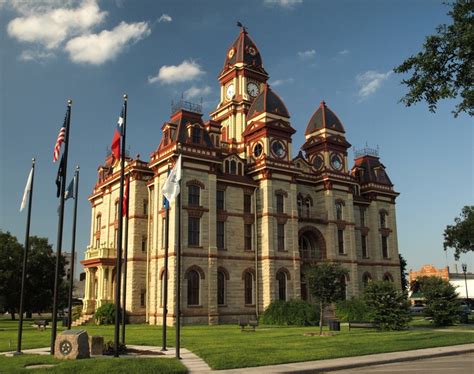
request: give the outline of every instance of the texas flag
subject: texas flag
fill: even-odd
[[[112,153],[115,159],[118,160],[120,159],[120,153],[121,155],[120,148],[121,148],[120,144],[124,119],[124,108],[122,108],[122,110],[118,120],[118,123],[115,130],[113,138],[111,147]]]

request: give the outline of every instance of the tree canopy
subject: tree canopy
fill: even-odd
[[[408,87],[409,91],[401,100],[407,107],[421,101],[426,101],[431,112],[436,112],[438,101],[444,99],[460,99],[453,112],[455,117],[463,112],[474,116],[474,2],[470,0],[455,0],[448,14],[454,22],[450,25],[442,24],[436,28],[437,34],[428,36],[425,41],[422,51],[408,58],[399,66],[393,70],[397,73],[405,73],[412,72],[412,76],[401,81]]]
[[[30,247],[28,257],[25,288],[24,308],[25,312],[42,312],[50,309],[52,305],[56,256],[53,252],[52,247],[48,242],[47,238],[43,238],[32,236],[30,239]],[[18,242],[16,237],[12,236],[9,232],[4,232],[0,230],[0,310],[8,312],[14,317],[19,308],[23,255],[24,247]],[[67,302],[67,284],[61,282],[59,290],[59,307],[65,306]],[[64,257],[61,255],[60,264],[60,280],[64,277],[65,273],[64,268],[66,262]]]
[[[400,267],[401,279],[401,283],[402,291],[406,292],[407,290],[408,292],[409,285],[408,283],[407,262],[404,257],[400,254],[399,255]]]
[[[454,225],[448,225],[444,232],[444,250],[451,248],[455,249],[454,256],[457,261],[461,254],[474,251],[474,206],[464,206],[460,216],[454,219],[455,223]]]

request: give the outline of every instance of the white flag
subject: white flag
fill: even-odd
[[[179,195],[180,191],[179,181],[181,180],[181,173],[182,175],[181,167],[182,169],[181,163],[182,163],[181,159],[181,155],[180,155],[176,164],[169,175],[162,189],[162,193],[166,198],[170,202],[174,201],[175,198]]]
[[[20,212],[25,208],[26,204],[27,196],[28,194],[31,190],[31,186],[33,169],[31,169],[27,182],[26,186],[25,187],[23,196],[20,208]]]

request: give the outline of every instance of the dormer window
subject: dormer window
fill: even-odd
[[[198,127],[196,126],[192,128],[192,143],[196,144],[200,144],[201,142],[201,129]]]

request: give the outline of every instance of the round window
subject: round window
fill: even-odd
[[[282,142],[277,140],[275,140],[272,144],[272,150],[275,155],[280,158],[281,158],[286,155],[284,154],[286,153],[285,148]]]
[[[331,155],[331,160],[330,158],[331,166],[334,168],[332,169],[338,170],[342,169],[343,163],[341,156],[338,154],[335,153]]]
[[[314,159],[313,161],[313,165],[315,169],[319,170],[323,167],[324,163],[323,157],[321,155],[317,155]]]
[[[253,154],[256,158],[260,157],[263,151],[263,148],[261,144],[259,143],[258,143],[254,146],[253,150]]]

